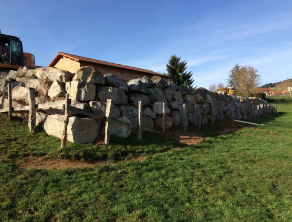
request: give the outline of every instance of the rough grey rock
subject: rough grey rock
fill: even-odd
[[[18,75],[17,71],[12,70],[11,69],[6,77],[6,80],[10,79],[15,80],[16,80],[17,75]]]
[[[158,101],[154,103],[153,104],[153,111],[158,114],[162,114],[163,112],[163,102],[158,102]],[[165,103],[165,112],[166,114],[170,113],[170,110],[168,106],[167,107],[167,103]]]
[[[66,93],[65,94],[64,84],[62,84],[58,81],[56,81],[58,80],[54,81],[50,88],[48,92],[48,96],[52,99],[59,97],[64,97]]]
[[[76,81],[72,81],[71,83],[66,85],[67,89],[67,93],[69,94],[69,99],[72,99],[78,101],[86,101],[95,100],[96,94],[96,86],[92,83],[87,83]]]
[[[19,77],[21,78],[17,77],[16,80],[17,82],[21,82],[25,84],[30,80],[32,79],[29,77]]]
[[[46,119],[48,115],[46,113],[42,112],[36,111],[36,126],[42,126],[43,128]]]
[[[166,116],[165,119],[165,129],[168,130],[173,126],[173,120],[170,116]],[[161,129],[162,129],[162,117],[159,116],[155,118],[154,122],[155,126]]]
[[[150,116],[151,118],[155,118],[156,114],[156,113],[152,111],[149,107],[144,107],[142,113],[143,116]]]
[[[188,95],[189,94],[189,90],[188,86],[179,86],[178,89],[182,94],[183,95]]]
[[[140,78],[136,79],[133,79],[129,81],[128,81],[127,85],[128,83],[128,88],[130,92],[142,93],[147,94],[148,94],[148,89],[146,84],[142,82]]]
[[[208,103],[204,103],[202,106],[203,110],[203,115],[207,115],[209,113],[210,109],[210,105]]]
[[[187,95],[183,97],[183,101],[188,101],[194,105],[196,104],[196,101],[193,95]]]
[[[73,78],[73,82],[74,81],[78,80],[83,82],[96,84],[100,85],[104,85],[105,83],[105,79],[101,73],[97,68],[89,66],[84,66],[86,67],[82,67],[78,70]]]
[[[172,82],[174,81],[170,81],[168,82],[167,83],[166,88],[172,89],[173,91],[177,91],[177,87],[178,88],[176,83]]]
[[[89,102],[90,110],[93,112],[99,115],[101,115],[105,116],[106,108],[106,104],[105,102],[97,101],[91,101]],[[112,103],[111,106],[111,108],[110,117],[115,118],[121,117],[120,116],[120,110],[117,106]]]
[[[199,94],[195,94],[194,96],[196,103],[204,103],[205,101],[201,95]]]
[[[190,103],[192,102],[186,101],[185,101],[187,112],[190,113],[194,112],[194,104]]]
[[[86,103],[82,103],[75,100],[71,100],[71,106],[85,111],[90,111],[90,106]],[[78,114],[71,111],[69,111],[69,114],[71,115],[75,115]]]
[[[147,106],[150,102],[150,100],[148,96],[141,94],[139,94],[133,93],[129,95],[129,100],[135,104],[135,107],[138,107],[138,101],[141,101],[141,106],[144,107],[142,106]]]
[[[206,97],[204,97],[206,102],[209,103],[213,104],[213,100],[211,96],[209,95],[211,94],[205,94],[204,96]]]
[[[119,77],[111,73],[107,73],[103,76],[105,77],[105,81],[108,86],[113,86],[121,90],[128,92],[128,86],[126,82],[126,81]]]
[[[152,80],[148,77],[147,76],[143,76],[141,79],[141,80],[145,85],[146,83],[146,87],[148,88],[152,88],[156,86],[155,85]]]
[[[149,91],[149,98],[152,104],[153,103],[157,101],[165,102],[166,103],[167,101],[165,97],[164,93],[161,89],[157,88],[150,88]]]
[[[42,81],[39,79],[30,79],[30,80],[26,82],[25,86],[28,88],[32,88],[36,90],[37,91],[41,91],[42,89]]]
[[[172,110],[171,112],[171,116],[173,120],[173,125],[176,126],[183,124],[183,112],[181,111],[176,110]]]
[[[152,82],[155,84],[155,87],[163,90],[167,85],[167,82],[162,78],[160,77],[156,79]]]
[[[177,110],[182,111],[183,109],[183,102],[182,102],[176,100],[168,102],[168,104],[169,108],[173,110]]]
[[[163,90],[165,95],[165,97],[167,101],[171,101],[172,99],[173,90],[172,90],[168,88],[167,88]]]
[[[48,80],[53,81],[57,80],[64,83],[72,80],[73,74],[67,71],[65,71],[52,67],[48,67],[45,69],[38,69],[40,70],[36,71],[36,75],[40,75],[43,80],[45,76]],[[43,73],[41,72],[45,70],[45,73]]]
[[[26,100],[28,92],[27,88],[21,86],[17,86],[13,88],[12,91],[12,100],[17,100],[22,101]]]
[[[154,129],[154,122],[152,118],[148,116],[142,116],[141,120],[141,124],[142,128]],[[138,118],[132,118],[130,119],[132,126],[132,131],[133,133],[138,134],[138,127],[139,129],[138,122]]]
[[[74,116],[73,117],[69,117],[69,119],[67,127],[68,141],[75,143],[88,143],[93,142],[95,138],[99,135],[100,124],[100,120],[95,119],[91,118],[81,118]],[[64,136],[62,136],[64,125],[64,116],[62,115],[49,115],[46,119],[45,123],[44,124],[44,129],[47,134],[55,136],[61,139]]]
[[[183,102],[182,93],[179,91],[174,91],[172,95],[173,95],[173,100],[177,100]]]
[[[210,92],[206,89],[202,87],[201,87],[196,90],[197,94],[200,94],[203,99],[205,94],[209,94]]]
[[[101,86],[97,88],[97,95],[99,100],[106,102],[108,100],[106,99],[111,99],[114,104],[127,104],[128,102],[128,98],[125,93],[126,92],[122,90],[115,87],[103,87]]]
[[[109,127],[109,134],[111,135],[115,135],[122,138],[126,138],[129,137],[132,131],[131,125],[128,125],[131,123],[129,119],[125,117],[120,117],[116,119],[122,122],[114,122],[113,120]],[[122,123],[123,122],[125,123]]]
[[[197,93],[195,88],[191,87],[189,87],[189,94],[191,95],[195,95]]]
[[[120,107],[121,115],[121,117],[126,117],[130,119],[131,118],[133,118],[138,116],[138,108],[134,107]]]

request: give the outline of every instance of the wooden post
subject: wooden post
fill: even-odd
[[[10,121],[12,118],[12,87],[11,83],[8,83],[8,117]]]
[[[28,126],[30,131],[33,132],[35,131],[36,123],[36,113],[35,100],[35,96],[34,91],[36,91],[32,88],[28,88],[28,97],[29,109]]]
[[[138,140],[141,140],[143,137],[142,120],[141,118],[142,116],[142,110],[141,101],[138,101],[138,122],[139,126],[138,133]]]
[[[162,131],[164,134],[165,130],[165,102],[163,102],[162,105]]]
[[[61,144],[61,148],[59,149],[62,149],[66,147],[67,141],[67,133],[68,117],[68,112],[70,104],[69,95],[70,94],[66,94],[66,98],[64,106],[64,125]]]
[[[104,141],[105,145],[109,145],[110,135],[110,131],[109,131],[111,120],[110,116],[111,106],[111,99],[107,99],[106,111],[105,116],[106,120],[105,121],[105,136]]]
[[[187,127],[187,123],[186,110],[186,105],[184,102],[183,107],[183,123],[184,129],[186,132]]]

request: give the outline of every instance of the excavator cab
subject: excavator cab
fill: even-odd
[[[0,33],[0,68],[7,69],[17,69],[23,66],[23,50],[22,43],[19,38],[14,36],[6,35]]]

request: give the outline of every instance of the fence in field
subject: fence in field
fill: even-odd
[[[61,143],[61,148],[65,148],[67,143],[67,128],[69,116],[70,111],[78,114],[99,119],[103,119],[105,117],[103,115],[99,115],[92,112],[87,111],[71,106],[71,102],[67,93],[64,100],[60,100],[56,102],[49,102],[42,104],[36,104],[35,99],[35,90],[31,88],[27,88],[28,92],[28,106],[12,107],[12,87],[10,83],[8,85],[8,108],[0,109],[0,113],[4,113],[7,112],[9,120],[11,120],[13,112],[28,112],[28,127],[31,132],[35,131],[36,123],[36,111],[48,109],[63,109],[65,118],[64,119],[64,125]],[[110,136],[110,131],[111,123],[115,122],[119,123],[133,125],[110,117],[112,99],[108,99],[106,104],[105,121],[105,131],[104,142],[107,146],[109,144]],[[143,137],[143,131],[149,131],[155,133],[162,133],[159,131],[142,127],[142,110],[141,101],[138,101],[138,138],[140,141]],[[183,121],[184,131],[187,127],[187,115],[186,106],[184,102],[183,107]],[[162,114],[162,132],[165,132],[165,120],[166,116],[165,109],[165,104],[163,101]]]

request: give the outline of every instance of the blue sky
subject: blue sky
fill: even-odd
[[[0,28],[3,34],[8,34],[20,37],[24,46],[24,51],[34,53],[37,65],[47,66],[59,51],[100,60],[147,69],[166,74],[166,65],[171,55],[175,54],[188,63],[188,71],[193,71],[194,86],[207,88],[212,84],[221,82],[225,85],[230,71],[236,64],[253,66],[261,77],[262,84],[284,80],[292,77],[292,0],[243,0],[199,0],[188,1],[180,0],[150,0],[144,1],[124,0],[108,1],[100,0],[62,0],[28,0],[24,1],[16,0],[2,1],[0,11]]]

